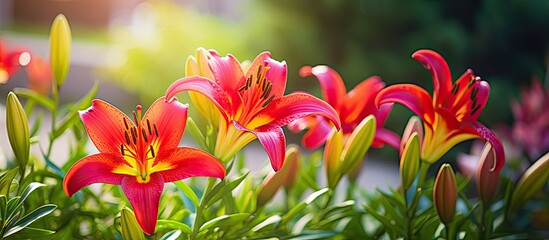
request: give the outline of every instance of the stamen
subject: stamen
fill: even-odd
[[[145,142],[148,143],[148,139],[146,135],[145,129],[142,128],[142,136]]]
[[[269,82],[268,86],[266,88],[260,97],[260,98],[267,99],[267,97],[268,97],[270,93],[272,88],[272,84]]]
[[[151,154],[153,158],[155,158],[155,154],[154,149],[151,144],[150,146],[149,144]]]
[[[136,124],[140,124],[139,123],[136,112],[134,110],[133,112],[133,116]]]
[[[244,85],[237,90],[240,92],[247,89],[247,85]]]
[[[473,88],[471,93],[470,98],[472,100],[476,98],[478,92],[478,88]]]
[[[246,84],[247,87],[245,88],[249,88],[251,86],[252,82],[252,75],[248,76],[248,78]]]
[[[156,124],[153,124],[154,129],[155,133],[156,136],[159,137],[159,134],[157,129]]]
[[[476,81],[476,77],[474,76],[472,76],[469,82],[467,87],[470,88]]]
[[[147,126],[149,134],[150,135],[152,135],[152,133],[149,119],[147,119]]]
[[[481,105],[479,104],[480,105],[476,105],[476,108],[475,106],[471,113],[471,115],[474,115],[477,110],[479,110]]]
[[[125,133],[126,144],[130,145],[128,144],[130,144],[130,140],[129,135],[127,131],[123,132]]]
[[[134,126],[131,130],[132,137],[134,144],[137,144],[137,131],[135,127]]]
[[[127,123],[126,117],[123,118],[123,119],[126,130],[129,130],[129,127]]]
[[[454,84],[452,91],[453,95],[456,95],[458,91],[459,87],[459,84]]]
[[[125,152],[124,149],[123,144],[120,145],[121,155],[124,156],[125,156]]]
[[[268,99],[268,100],[263,103],[262,107],[264,108],[274,99],[274,95],[271,95]]]
[[[262,72],[262,67],[264,66],[260,65],[257,72],[257,77],[256,84],[258,84],[260,80]]]

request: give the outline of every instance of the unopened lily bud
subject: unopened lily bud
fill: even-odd
[[[372,115],[367,116],[369,117],[364,118],[354,130],[344,144],[341,155],[341,165],[339,169],[341,175],[352,173],[353,169],[359,168],[360,164],[363,160],[365,155],[373,142],[376,131],[376,118]],[[358,176],[358,173],[355,174]]]
[[[455,209],[457,198],[457,186],[455,177],[454,172],[450,164],[445,163],[440,168],[436,178],[433,193],[433,199],[435,208],[439,216],[441,221],[445,224],[449,223],[453,220],[455,213]]]
[[[290,189],[293,185],[297,176],[298,169],[299,151],[296,147],[289,147],[287,151],[286,150],[285,162],[281,169],[277,172],[272,171],[265,179],[261,187],[257,197],[257,206],[262,206],[273,198],[277,191],[283,186],[287,189]]]
[[[71,40],[71,30],[69,24],[67,20],[63,14],[57,15],[52,24],[50,32],[50,62],[53,75],[58,87],[60,87],[64,82],[66,78],[69,67],[70,60]]]
[[[476,174],[476,179],[477,191],[479,196],[481,200],[487,204],[491,202],[497,192],[497,189],[500,175],[499,171],[494,171],[495,162],[494,155],[495,157],[491,144],[488,142],[486,142],[481,154],[479,163]]]
[[[401,154],[403,151],[403,149],[407,144],[413,133],[417,133],[419,141],[419,146],[423,145],[422,144],[423,138],[423,128],[422,123],[419,117],[415,116],[412,116],[409,120],[403,132],[401,142]]]
[[[30,136],[27,118],[24,110],[15,93],[11,92],[7,95],[6,108],[6,122],[8,137],[13,151],[15,156],[19,163],[21,176],[23,176],[25,169],[27,163],[29,158],[30,142]]]
[[[129,209],[125,208],[121,210],[120,216],[121,232],[123,239],[128,239],[145,240],[144,234],[143,233],[139,225],[136,220],[134,213]]]
[[[406,190],[411,186],[414,180],[418,173],[419,166],[420,160],[420,146],[418,134],[419,133],[413,132],[409,138],[407,142],[403,147],[401,154],[400,161],[400,173],[402,181],[402,187]]]
[[[529,199],[536,193],[540,191],[549,179],[549,153],[547,153],[539,159],[529,168],[526,171],[522,176],[518,182],[513,192],[511,197],[511,201],[509,209],[512,211],[516,211]]]
[[[326,171],[326,175],[328,182],[328,186],[333,189],[337,184],[341,177],[341,175],[338,170],[341,163],[340,162],[341,153],[343,148],[343,135],[341,131],[337,131],[333,129],[328,138],[325,146],[323,156],[324,160],[324,164]]]

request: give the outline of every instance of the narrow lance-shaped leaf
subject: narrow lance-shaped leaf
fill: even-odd
[[[57,207],[56,205],[52,204],[48,204],[40,207],[36,209],[16,222],[7,232],[5,232],[3,236],[4,238],[14,234],[22,230],[32,223],[41,218],[49,214],[54,211]]]
[[[0,175],[0,195],[8,196],[10,192],[10,187],[14,178],[16,175],[19,169],[19,167],[16,167],[12,169],[3,173],[4,174]]]
[[[22,178],[24,176],[25,168],[27,164],[29,158],[30,142],[30,136],[27,118],[24,109],[18,99],[16,95],[11,91],[8,95],[6,103],[6,121],[8,137],[13,151],[18,161],[19,166],[19,170]]]
[[[53,75],[58,87],[60,87],[64,83],[69,67],[70,58],[71,42],[71,30],[68,22],[66,18],[63,14],[57,15],[52,24],[50,32],[50,62],[52,70]]]

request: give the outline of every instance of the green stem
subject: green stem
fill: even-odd
[[[453,227],[449,224],[445,224],[446,234],[446,239],[449,240],[455,240],[456,238],[456,234]]]
[[[407,239],[413,239],[414,232],[413,221],[415,217],[417,208],[421,195],[423,186],[430,164],[423,162],[422,161],[418,180],[417,182],[416,191],[413,197],[412,203],[411,204],[408,208],[408,224]],[[406,195],[406,193],[403,194]]]
[[[208,178],[207,184],[202,196],[201,200],[196,212],[195,219],[193,226],[193,229],[189,239],[195,239],[197,235],[199,232],[200,228],[204,221],[202,217],[203,213],[204,210],[206,205],[207,199],[205,201],[205,198],[212,189],[216,179],[214,178]]]

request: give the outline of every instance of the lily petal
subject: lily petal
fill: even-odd
[[[149,135],[156,137],[158,137],[158,147],[166,150],[171,149],[175,149],[179,144],[185,128],[187,117],[187,105],[180,103],[176,98],[172,101],[167,102],[165,97],[161,97],[154,102],[149,108],[145,114],[142,121],[142,125],[145,131],[149,131]],[[158,136],[154,135],[154,131],[158,131]],[[154,138],[150,140],[154,142]]]
[[[225,118],[227,118],[227,115],[233,113],[233,109],[231,104],[230,99],[226,92],[217,84],[207,78],[202,77],[198,76],[190,76],[177,80],[169,86],[166,92],[165,97],[170,101],[178,93],[185,91],[194,91],[202,94],[211,100],[218,108]]]
[[[284,161],[285,152],[286,146],[286,142],[285,137],[283,131],[281,127],[275,124],[268,124],[254,130],[247,129],[235,121],[233,121],[234,125],[238,130],[245,131],[252,133],[256,136],[266,151],[270,159],[273,170],[276,172],[282,168]]]
[[[393,148],[398,150],[400,147],[400,137],[395,133],[389,130],[382,128],[377,127],[374,137],[373,144],[372,142],[372,147],[380,147],[384,145],[382,144],[386,144]]]
[[[307,93],[292,93],[279,98],[274,99],[269,105],[257,114],[256,118],[261,119],[272,119],[271,123],[279,126],[283,126],[297,119],[310,115],[318,114],[323,116],[330,120],[335,125],[338,130],[342,127],[337,112],[327,103]]]
[[[432,99],[428,92],[424,89],[416,85],[410,84],[398,84],[387,87],[379,92],[375,100],[375,104],[379,106],[386,103],[396,102],[404,105],[430,125],[434,124],[434,109],[432,105]]]
[[[505,155],[502,143],[494,132],[485,126],[478,122],[475,122],[470,125],[464,126],[464,130],[478,136],[491,144],[493,151],[490,151],[494,154],[494,158],[495,163],[493,164],[494,168],[490,170],[499,172],[505,163]]]
[[[286,88],[287,66],[285,61],[280,62],[275,60],[270,57],[271,56],[270,52],[263,52],[256,57],[252,63],[245,76],[257,75],[260,66],[266,66],[270,68],[266,73],[266,79],[271,82],[272,86],[271,94],[277,97],[282,96]],[[237,86],[241,86],[246,83],[242,82]]]
[[[369,115],[379,111],[373,103],[377,94],[386,86],[379,76],[372,76],[363,81],[353,89],[343,98],[345,103],[340,109],[340,116],[345,118],[341,120],[345,123],[351,123],[351,125],[357,125],[365,118]],[[376,113],[376,121],[378,125],[383,125],[385,120],[381,121]],[[380,106],[380,109],[385,107]]]
[[[164,152],[156,158],[161,159],[153,168],[154,171],[155,166],[163,167],[167,167],[170,169],[159,172],[163,175],[164,182],[172,182],[196,176],[203,177],[207,177],[224,178],[226,173],[223,164],[213,156],[208,153],[198,149],[186,147],[181,147],[171,151]]]
[[[71,196],[82,188],[91,184],[97,183],[116,184],[120,184],[124,175],[112,173],[113,169],[123,164],[123,160],[118,156],[116,155],[100,153],[100,154],[91,155],[84,158],[75,163],[69,170],[63,180],[63,189],[67,196]]]
[[[160,174],[154,173],[150,175],[150,180],[146,183],[139,183],[134,176],[128,176],[123,178],[121,183],[122,189],[129,201],[135,213],[136,219],[139,224],[145,233],[149,235],[154,234],[158,215],[158,208],[160,199],[164,186],[163,176]]]
[[[346,89],[342,78],[336,71],[329,67],[324,65],[320,65],[312,68],[309,66],[305,66],[301,68],[299,73],[301,77],[316,76],[316,77],[320,83],[323,96],[326,101],[332,106],[337,109],[340,105],[343,100],[346,93]]]
[[[452,83],[451,74],[448,66],[446,62],[442,56],[436,52],[429,50],[419,50],[413,53],[412,57],[423,65],[427,69],[432,73],[433,84],[434,88],[433,99],[437,106],[440,106],[444,100],[445,96],[447,96],[450,92],[452,87]]]
[[[314,149],[318,148],[325,143],[327,139],[333,128],[333,126],[322,116],[313,116],[317,119],[314,125],[310,126],[309,130],[305,134],[302,139],[302,145],[309,149]]]
[[[126,142],[124,133],[126,129],[126,124],[130,129],[135,125],[125,114],[115,107],[104,101],[95,99],[92,103],[91,107],[83,111],[79,111],[80,117],[90,138],[98,150],[103,153],[120,154],[120,145]]]
[[[229,54],[222,58],[215,50],[209,50],[210,59],[209,57],[210,68],[214,76],[215,81],[226,93],[230,95],[232,103],[236,106],[240,104],[240,97],[237,90],[240,85],[240,83],[245,81],[244,74],[239,62],[233,55]]]

